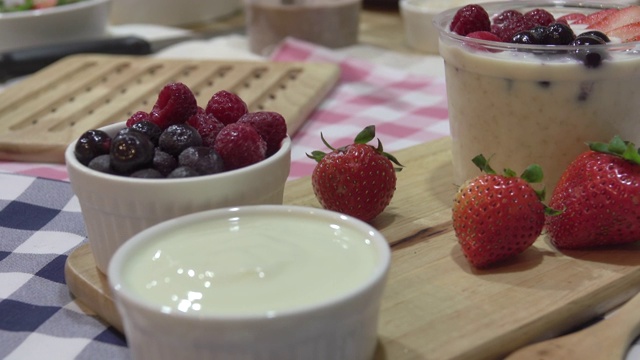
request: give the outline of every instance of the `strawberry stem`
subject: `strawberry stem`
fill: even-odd
[[[485,157],[483,154],[479,154],[472,159],[472,162],[482,171],[488,174],[490,174],[495,175],[496,173],[489,165],[489,161]]]
[[[364,128],[360,133],[358,133],[354,140],[354,144],[366,144],[375,138],[375,125],[369,125]],[[377,139],[378,141],[376,152],[382,155],[387,158],[393,163],[398,166],[393,169],[398,172],[401,171],[404,166],[392,155],[384,151],[380,139]],[[311,154],[307,153],[306,154],[307,157],[316,161],[319,162],[323,159],[326,153],[319,151],[312,151]],[[343,147],[336,149],[329,144],[321,132],[321,139],[324,145],[328,148],[333,151],[344,151],[347,147]]]

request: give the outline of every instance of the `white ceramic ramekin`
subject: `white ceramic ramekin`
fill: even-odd
[[[99,270],[106,273],[109,260],[118,247],[128,239],[140,231],[165,220],[200,211],[232,206],[263,204],[282,204],[285,183],[289,175],[291,158],[291,140],[287,137],[283,142],[280,150],[265,160],[247,167],[227,172],[211,175],[178,179],[139,179],[102,173],[91,169],[79,162],[74,155],[75,142],[69,145],[65,153],[65,159],[72,188],[79,201],[88,236],[88,240]],[[101,128],[112,135],[125,126],[124,122]]]
[[[214,210],[188,215],[159,224],[139,233],[118,249],[110,264],[108,277],[134,359],[301,360],[371,360],[376,349],[378,313],[390,261],[390,249],[383,235],[366,223],[339,213],[314,208],[279,205],[263,205]],[[303,305],[287,307],[274,311],[254,310],[243,313],[216,312],[220,305],[214,306],[213,313],[200,311],[209,304],[188,311],[176,306],[166,305],[167,299],[183,304],[178,294],[196,294],[194,302],[210,295],[220,297],[227,295],[224,281],[243,279],[252,274],[246,270],[238,271],[239,279],[227,270],[222,271],[216,266],[221,262],[246,269],[253,262],[238,254],[238,248],[233,248],[232,256],[206,241],[194,249],[191,241],[193,228],[207,229],[201,236],[205,239],[217,238],[230,242],[229,247],[239,246],[233,241],[239,237],[246,241],[247,258],[265,261],[261,249],[276,249],[267,260],[275,271],[265,271],[265,279],[304,271],[307,262],[321,261],[321,275],[298,281],[270,303],[277,305],[286,296],[315,291],[319,295]],[[329,255],[319,258],[321,251],[295,252],[296,246],[311,240],[330,245]],[[282,225],[281,230],[257,231],[251,236],[243,235],[244,226],[258,223],[264,226],[265,217],[272,224]],[[323,297],[338,285],[331,283],[342,277],[352,276],[352,271],[361,274],[339,291]],[[165,274],[183,274],[181,279],[195,285],[193,289],[175,288],[176,277],[165,277]],[[186,255],[168,256],[167,241],[179,244]],[[149,294],[149,283],[168,283],[161,294]],[[261,308],[263,297],[254,295],[237,299],[244,302],[253,301]],[[138,265],[147,261],[162,265],[153,272]],[[356,248],[370,258],[365,261],[351,253],[345,247]],[[273,288],[256,280],[262,294],[273,294]],[[349,270],[336,274],[333,268],[348,263]],[[298,256],[305,260],[295,266],[287,263]],[[160,279],[148,282],[147,276],[151,273]],[[216,284],[219,273],[223,274],[222,283]],[[333,254],[341,260],[330,260]],[[202,283],[210,280],[212,284],[196,285]],[[145,274],[141,280],[137,274]],[[363,263],[368,264],[356,270]]]

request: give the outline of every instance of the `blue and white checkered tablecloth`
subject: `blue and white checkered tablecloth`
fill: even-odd
[[[101,320],[89,309],[74,300],[65,283],[64,268],[67,257],[75,248],[86,241],[85,230],[78,202],[68,182],[11,174],[0,174],[0,359],[129,359],[129,354],[124,336]]]
[[[11,173],[0,173],[0,359],[19,360],[45,359],[49,360],[68,359],[114,360],[129,359],[130,355],[123,335],[103,321],[90,309],[75,300],[66,285],[64,275],[65,262],[71,252],[87,240],[78,202],[68,182]],[[637,339],[625,359],[640,359],[640,339]]]

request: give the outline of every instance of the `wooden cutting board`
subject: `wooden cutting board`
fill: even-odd
[[[195,94],[199,105],[205,107],[211,96],[218,90],[226,90],[238,94],[247,104],[251,111],[266,110],[280,112],[287,121],[289,132],[292,136],[338,81],[340,72],[338,65],[325,63],[288,63],[159,59],[155,58],[106,55],[79,55],[65,58],[18,83],[0,93],[0,160],[51,162],[63,162],[64,148],[87,130],[125,120],[137,110],[150,111],[157,98],[159,91],[165,84],[178,81],[187,84]]]
[[[640,290],[640,245],[634,245],[596,251],[576,251],[561,253],[552,248],[543,236],[528,250],[512,261],[492,270],[478,271],[471,269],[459,249],[451,224],[450,208],[456,188],[452,181],[449,137],[398,152],[397,157],[406,167],[398,176],[397,190],[391,205],[371,223],[387,237],[392,247],[392,264],[382,304],[379,328],[379,345],[375,360],[454,359],[496,359],[526,344],[564,332],[614,308]],[[114,308],[105,277],[96,270],[89,248],[82,245],[67,259],[66,278],[71,292],[116,328],[122,329],[120,318]],[[287,183],[284,203],[318,207],[308,177]]]

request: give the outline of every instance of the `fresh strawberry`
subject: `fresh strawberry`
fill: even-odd
[[[614,29],[608,32],[609,36],[619,38],[621,42],[625,43],[627,42],[640,41],[640,22],[636,22],[631,24],[625,25]]]
[[[600,21],[606,17],[615,13],[619,11],[619,9],[609,8],[592,13],[583,18],[583,19],[575,21],[574,24],[591,25]]]
[[[640,6],[629,6],[618,11],[614,12],[600,20],[588,26],[588,29],[596,29],[606,33],[616,28],[633,23],[640,21]]]
[[[483,155],[478,155],[472,161],[485,173],[462,184],[455,196],[452,212],[453,227],[462,251],[467,260],[476,268],[485,268],[522,253],[533,244],[541,233],[545,220],[545,211],[552,213],[542,202],[544,191],[537,191],[529,184],[540,182],[543,176],[541,168],[537,165],[530,165],[519,178],[511,169],[505,169],[504,174],[498,174],[491,168]]]
[[[397,178],[395,172],[400,170],[402,166],[394,156],[384,152],[379,138],[377,147],[366,144],[375,138],[375,126],[368,126],[356,136],[354,143],[337,149],[328,144],[321,133],[322,142],[332,151],[328,153],[313,151],[308,157],[318,162],[312,174],[312,186],[316,197],[324,208],[346,214],[365,221],[370,221],[382,212],[389,204],[395,192]],[[400,167],[394,169],[394,163]]]
[[[563,15],[556,19],[556,22],[563,22],[569,24],[577,23],[581,21],[585,21],[586,15],[581,13],[571,13],[569,14]]]
[[[633,143],[626,143],[617,136],[609,144],[589,143],[590,149],[577,157],[564,172],[555,189],[550,202],[551,207],[564,209],[561,215],[547,218],[546,225],[552,243],[559,249],[580,249],[606,245],[622,244],[640,240],[640,156]]]

